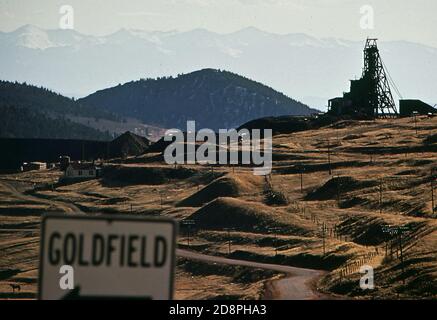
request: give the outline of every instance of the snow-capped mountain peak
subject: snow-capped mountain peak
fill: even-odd
[[[55,46],[50,40],[48,33],[44,30],[32,25],[26,25],[19,28],[11,33],[8,34],[15,44],[15,45],[32,49],[39,49],[43,50]]]
[[[303,33],[274,34],[251,27],[231,33],[221,34],[202,29],[180,32],[166,32],[124,29],[105,36],[86,35],[73,30],[44,30],[29,24],[14,31],[0,33],[0,63],[1,77],[6,80],[23,81],[45,86],[61,92],[73,93],[77,96],[88,94],[96,90],[140,78],[150,78],[175,75],[205,68],[228,70],[254,79],[288,95],[310,102],[306,97],[312,97],[310,101],[325,101],[349,89],[349,79],[361,74],[364,41],[352,41],[333,38],[319,39]],[[387,42],[382,39],[379,44],[385,62],[392,76],[405,97],[421,99],[430,103],[437,102],[433,86],[437,79],[437,49],[410,42],[393,41]],[[318,109],[325,105],[311,104]]]

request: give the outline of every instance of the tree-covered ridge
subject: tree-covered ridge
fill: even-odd
[[[0,79],[0,107],[5,106],[17,106],[23,108],[29,108],[42,113],[69,115],[117,120],[116,116],[106,111],[96,108],[93,106],[85,106],[72,99],[59,94],[43,87],[39,87],[25,83],[2,81]]]
[[[2,105],[0,108],[2,115],[0,118],[0,137],[5,138],[40,138],[63,139],[75,139],[98,140],[110,140],[111,136],[108,134],[83,125],[75,123],[61,116],[54,118],[31,108],[26,108]]]
[[[230,72],[211,69],[206,69],[181,75],[175,78],[169,77],[154,79],[143,79],[126,83],[115,87],[99,91],[79,101],[84,104],[97,106],[126,117],[134,117],[155,125],[167,127],[185,128],[187,120],[195,120],[199,126],[215,129],[236,127],[250,120],[268,116],[293,115],[307,115],[317,111],[301,103],[278,92],[267,86]]]
[[[108,119],[115,120],[118,118],[107,111],[101,110],[91,106],[85,106],[72,99],[68,98],[42,87],[38,87],[24,83],[4,81],[0,81],[0,137],[17,138],[52,138],[75,139],[106,140],[112,138],[109,134],[97,130],[84,125],[72,122],[68,118],[69,115],[75,116],[88,117],[98,119]]]

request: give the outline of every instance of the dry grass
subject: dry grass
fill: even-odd
[[[178,168],[163,164],[158,156],[130,159],[110,167],[106,179],[83,182],[35,192],[35,196],[53,203],[53,211],[60,202],[72,202],[85,212],[129,213],[141,215],[156,215],[172,217],[178,220],[191,219],[197,222],[190,231],[190,248],[207,253],[228,256],[231,242],[230,257],[329,270],[329,274],[318,284],[323,290],[360,298],[436,298],[437,290],[437,209],[433,215],[431,196],[431,170],[435,167],[437,124],[437,118],[418,117],[417,135],[412,119],[342,122],[321,129],[274,136],[273,145],[274,164],[270,186],[289,200],[290,204],[274,207],[264,204],[264,180],[253,176],[250,167],[210,167],[202,165],[188,165]],[[199,273],[180,266],[177,272],[176,298],[210,298],[224,296],[255,297],[264,280],[247,285],[239,283],[232,276],[207,272]],[[6,275],[0,283],[0,292],[10,292],[6,284],[18,277],[33,278],[26,273],[37,266],[35,235],[19,232],[12,235],[0,233],[1,270],[19,268],[18,275]],[[21,228],[37,223],[39,213],[50,209],[50,204],[13,196],[7,189],[0,189],[0,228],[11,225]],[[1,177],[27,184],[23,191],[33,188],[33,183],[48,183],[57,176],[52,170]],[[365,263],[375,267],[375,291],[364,291],[359,288],[359,265]],[[404,264],[400,262],[398,237],[386,231],[401,226]],[[181,225],[179,242],[182,247],[188,245],[187,228]],[[35,284],[25,289],[34,293]]]

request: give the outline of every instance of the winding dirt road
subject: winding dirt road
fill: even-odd
[[[216,256],[212,256],[181,249],[177,249],[177,256],[189,259],[221,264],[251,267],[280,272],[286,274],[285,278],[280,279],[269,282],[266,286],[266,291],[263,297],[265,299],[298,300],[324,299],[328,298],[315,290],[315,282],[326,272],[322,271],[281,265],[269,264],[243,260],[232,259]],[[83,213],[78,207],[71,203],[60,201],[46,199],[31,195],[26,195],[20,192],[11,184],[5,181],[0,181],[3,189],[18,199],[47,204],[55,206],[62,211],[72,213]],[[9,232],[14,231],[38,231],[38,229],[6,229],[1,231]]]
[[[177,256],[189,259],[221,264],[245,266],[250,267],[276,271],[284,273],[288,276],[284,278],[267,283],[267,288],[263,298],[268,299],[291,300],[306,300],[325,299],[329,297],[317,292],[314,288],[315,282],[326,273],[322,271],[288,266],[261,263],[243,260],[230,259],[222,257],[206,255],[186,250],[178,249],[177,252]]]
[[[76,213],[83,213],[80,209],[72,203],[61,201],[47,199],[33,195],[26,195],[17,190],[12,184],[4,180],[0,180],[0,184],[2,187],[2,189],[9,193],[14,197],[21,200],[49,205],[55,206],[55,207],[60,209],[61,212]]]

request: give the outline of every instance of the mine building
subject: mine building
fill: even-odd
[[[437,113],[436,109],[419,100],[400,100],[400,112],[398,113],[391,90],[390,85],[394,88],[398,96],[402,98],[396,85],[390,75],[380,55],[377,45],[377,39],[367,39],[364,51],[364,66],[361,78],[357,80],[351,80],[350,91],[343,94],[343,96],[334,98],[328,101],[328,114],[336,116],[349,116],[357,118],[367,118],[409,116],[414,112],[417,114],[422,114]]]
[[[400,111],[400,116],[403,117],[408,117],[413,115],[414,114],[424,115],[428,115],[432,114],[433,115],[437,114],[437,109],[427,104],[420,100],[406,99],[404,99],[399,101]]]

